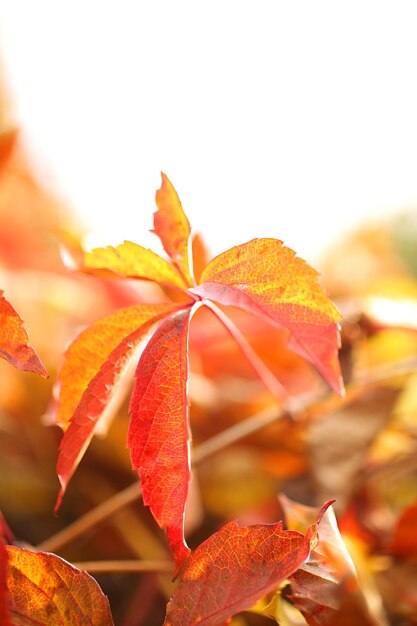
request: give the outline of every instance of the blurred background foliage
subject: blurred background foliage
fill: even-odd
[[[349,585],[340,585],[337,610],[324,622],[303,616],[289,602],[290,593],[284,587],[272,609],[243,614],[233,619],[234,626],[246,626],[270,623],[268,613],[285,625],[308,624],[417,624],[417,336],[417,214],[407,212],[384,223],[368,224],[335,243],[316,261],[325,286],[343,314],[341,359],[347,391],[345,399],[331,396],[311,366],[286,348],[286,334],[243,312],[233,311],[234,319],[255,349],[302,407],[203,459],[195,468],[187,514],[187,537],[194,548],[231,518],[243,524],[274,522],[285,515],[279,493],[305,505],[318,506],[328,499],[336,499],[335,508],[341,533],[358,572],[361,602],[355,604]],[[162,301],[169,296],[154,285],[90,278],[70,268],[64,258],[80,258],[83,232],[67,205],[37,182],[35,166],[28,158],[3,97],[0,113],[0,286],[23,318],[32,343],[50,373],[49,381],[17,370],[0,361],[0,508],[19,545],[37,546],[135,481],[125,443],[128,419],[127,399],[109,425],[107,432],[95,438],[72,481],[58,515],[52,513],[58,489],[55,466],[61,431],[53,425],[54,383],[67,344],[85,325],[118,307],[141,301]],[[206,441],[249,418],[261,420],[267,410],[280,414],[280,408],[256,378],[234,342],[211,314],[202,310],[196,316],[191,329],[191,422],[194,452]],[[59,548],[59,554],[72,562],[119,559],[170,559],[165,538],[140,502],[134,502]],[[97,574],[100,585],[109,596],[116,624],[131,626],[162,624],[166,602],[173,589],[169,573],[121,573]],[[193,241],[201,267],[206,253],[201,237]]]

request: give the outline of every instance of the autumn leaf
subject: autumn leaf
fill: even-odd
[[[130,406],[130,419],[127,444],[131,450],[132,466],[138,470],[141,479],[143,500],[150,508],[159,525],[167,530],[168,539],[176,561],[176,572],[189,554],[189,549],[184,540],[184,512],[190,478],[190,461],[187,386],[189,373],[188,354],[188,339],[189,325],[192,308],[174,314],[162,322],[142,353],[136,372],[136,381],[133,391]]]
[[[7,588],[7,560],[8,560],[6,548],[3,542],[3,539],[0,535],[0,623],[3,626],[12,626],[9,618],[8,603],[7,599],[8,595]]]
[[[161,173],[162,179],[162,184],[156,195],[156,202],[158,209],[154,214],[154,232],[160,239],[166,252],[180,272],[188,286],[192,286],[194,282],[192,278],[189,265],[190,227],[188,220],[183,210],[180,200],[176,191],[169,179],[164,173]]]
[[[96,581],[88,574],[79,570],[54,554],[30,551],[7,545],[6,549],[8,558],[7,573],[7,583],[10,613],[13,624],[29,626],[112,626],[113,622],[107,597],[102,592]]]
[[[363,592],[365,585],[360,583],[355,565],[338,527],[333,507],[329,507],[325,512],[320,523],[317,542],[308,561],[299,568],[289,579],[291,586],[291,594],[287,597],[303,615],[309,626],[331,626],[338,623],[340,613],[348,601],[350,613],[356,616],[357,622],[367,626],[387,625],[383,611],[375,601],[370,602]],[[285,514],[288,527],[303,532],[317,515],[317,509],[297,503],[284,496],[280,496],[280,501]]]
[[[312,543],[316,540],[317,525],[329,504],[325,504],[319,514],[316,523],[312,525],[304,535],[295,531],[284,530],[281,522],[270,525],[258,525],[241,527],[234,521],[227,524],[198,547],[191,555],[186,563],[178,586],[168,605],[164,626],[194,626],[198,625],[219,626],[232,616],[253,606],[260,598],[276,588],[283,581],[296,571],[298,567],[308,559]]]
[[[290,332],[289,346],[313,364],[333,389],[339,393],[343,393],[343,385],[338,358],[340,314],[317,282],[318,274],[304,261],[295,255],[294,251],[284,246],[281,241],[273,239],[255,239],[245,244],[236,246],[214,258],[202,272],[200,285],[191,291],[201,297],[211,299],[225,305],[234,305],[267,319],[278,326],[286,328]]]
[[[29,337],[23,325],[23,321],[10,303],[3,295],[4,292],[0,290],[0,356],[6,360],[18,369],[35,373],[48,378],[48,373],[33,348],[28,345]]]
[[[56,383],[59,400],[56,412],[56,422],[65,430],[68,426],[70,420],[80,402],[89,382],[93,379],[109,356],[123,340],[140,326],[152,318],[166,314],[179,307],[172,304],[163,304],[147,305],[137,304],[117,311],[95,322],[79,334],[71,343],[64,356],[64,362]]]
[[[256,240],[227,252],[210,262],[202,274],[203,284],[196,288],[188,288],[193,284],[188,255],[190,227],[175,190],[165,174],[156,196],[158,210],[154,217],[154,231],[162,241],[168,260],[134,243],[126,242],[116,247],[98,248],[85,255],[83,271],[101,276],[151,280],[180,290],[185,300],[163,310],[149,304],[154,314],[141,321],[134,317],[146,307],[132,308],[97,322],[78,337],[69,348],[59,381],[61,387],[57,421],[66,431],[60,450],[58,465],[61,484],[59,500],[93,433],[95,427],[114,392],[136,343],[144,338],[141,325],[148,322],[157,326],[143,351],[139,361],[131,400],[128,439],[133,467],[137,470],[141,479],[143,498],[160,526],[166,529],[178,572],[190,552],[184,537],[184,513],[190,479],[188,405],[188,344],[189,324],[193,313],[201,306],[210,308],[227,329],[266,387],[282,400],[286,392],[232,321],[210,298],[225,304],[234,304],[257,314],[289,330],[296,350],[308,358],[339,392],[342,388],[337,355],[339,314],[317,283],[317,273],[276,240]]]
[[[187,283],[175,267],[166,260],[151,250],[129,241],[125,242],[115,247],[96,248],[85,254],[82,270],[87,273],[103,277],[147,280],[157,282],[163,285],[183,290],[187,288]]]
[[[82,332],[69,348],[66,354],[66,359],[57,384],[64,385],[58,406],[57,420],[64,430],[64,435],[61,441],[57,464],[57,473],[61,487],[55,509],[59,507],[64,493],[70,479],[90,442],[97,424],[106,411],[111,410],[110,400],[114,397],[118,383],[125,372],[140,343],[160,319],[176,307],[168,304],[148,305],[140,304],[120,310],[100,320]]]

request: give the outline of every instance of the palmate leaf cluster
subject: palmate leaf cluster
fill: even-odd
[[[95,546],[104,561],[134,555],[136,565],[151,563],[160,576],[129,574],[129,595],[120,605],[115,598],[124,594],[108,585],[110,573],[99,579],[105,593],[84,570],[81,546],[67,552],[55,547],[66,543],[40,527],[41,536],[21,537],[36,545],[21,547],[2,520],[0,584],[0,617],[5,626],[24,619],[46,624],[162,623],[176,625],[259,624],[272,618],[281,624],[342,625],[344,616],[362,624],[389,624],[399,610],[394,601],[401,580],[402,614],[413,623],[412,601],[413,533],[417,495],[409,462],[413,452],[414,361],[415,327],[399,315],[416,300],[417,287],[380,232],[373,240],[373,273],[354,295],[348,281],[340,280],[338,258],[330,260],[322,275],[345,314],[342,324],[343,349],[340,353],[340,314],[318,281],[318,273],[278,239],[254,239],[207,261],[200,239],[194,237],[172,182],[163,173],[153,228],[164,249],[159,254],[131,241],[85,253],[67,226],[54,224],[55,238],[70,248],[78,269],[65,268],[47,240],[45,258],[31,257],[40,241],[28,231],[3,245],[0,352],[8,385],[1,398],[5,413],[30,430],[41,464],[47,459],[42,480],[52,481],[51,459],[57,454],[58,489],[48,487],[46,525],[83,517],[77,503],[80,486],[92,504],[120,492],[134,469],[140,480],[135,489],[135,507],[124,520],[115,514],[111,533]],[[7,135],[3,144],[3,184],[12,177],[21,195],[23,182],[14,173],[25,168],[15,135]],[[382,489],[378,478],[397,463],[408,483],[407,495],[388,480]],[[42,190],[32,184],[24,189],[30,201],[57,214]],[[2,501],[4,513],[14,529],[20,504]],[[379,307],[384,299],[397,304],[397,318],[385,319]],[[35,298],[17,296],[16,285],[36,283]],[[76,293],[75,302],[54,297],[62,286],[61,294]],[[30,408],[25,395],[34,391],[40,399]],[[94,435],[110,428],[108,438],[96,444]],[[46,422],[57,424],[63,433],[60,439]],[[16,452],[11,449],[3,461],[6,469]],[[354,250],[363,244],[359,236],[348,244]],[[123,448],[126,429],[130,461]],[[344,396],[340,362],[348,388]],[[142,603],[151,588],[152,603]],[[52,517],[53,497],[59,517]],[[51,332],[45,334],[45,311]],[[147,517],[140,497],[154,518]],[[334,499],[339,526],[330,503]],[[90,462],[96,456],[100,472]],[[8,188],[7,203],[15,195]]]

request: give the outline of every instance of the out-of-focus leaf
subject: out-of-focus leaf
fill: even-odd
[[[56,412],[56,421],[65,431],[89,383],[93,379],[109,356],[125,338],[150,319],[168,313],[178,307],[171,304],[144,305],[140,304],[119,310],[97,321],[80,333],[70,345],[65,353],[63,366],[57,380],[57,386],[59,390],[59,399]]]
[[[391,553],[401,557],[413,557],[417,556],[417,534],[416,530],[417,526],[417,502],[414,502],[413,504],[405,508],[401,514],[395,528],[393,537],[386,549]]]
[[[14,128],[10,128],[0,133],[0,265],[10,268],[34,268],[58,273],[64,268],[60,259],[58,240],[53,234],[59,229],[76,228],[74,219],[71,226],[69,212],[62,202],[50,193],[36,178],[19,137],[19,132]],[[0,128],[3,123],[0,118]]]
[[[8,606],[7,576],[8,558],[6,548],[3,542],[3,538],[4,537],[0,536],[0,624],[3,626],[11,626],[9,615]]]
[[[397,400],[393,410],[393,415],[396,425],[401,428],[406,429],[414,433],[417,432],[417,373],[413,373],[406,381]]]
[[[199,283],[201,274],[204,269],[208,263],[210,257],[204,239],[201,234],[197,233],[192,236],[192,248],[193,268],[193,272],[197,283]]]
[[[147,280],[157,282],[161,284],[183,290],[188,286],[185,280],[172,264],[151,250],[130,241],[126,241],[116,247],[110,246],[103,248],[96,248],[85,254],[84,261],[82,268],[84,272],[103,277]]]
[[[152,328],[158,321],[173,308],[168,305],[138,305],[131,308],[117,313],[111,316],[111,320],[106,329],[109,337],[113,323],[119,323],[117,330],[123,330],[124,335],[121,341],[102,363],[99,370],[88,384],[65,430],[60,446],[57,464],[57,473],[61,487],[57,500],[56,509],[60,506],[61,500],[70,479],[88,446],[94,433],[98,420],[102,419],[105,413],[112,410],[111,401],[114,397],[119,381],[125,373],[141,341],[145,339]],[[113,333],[110,338],[113,342],[118,333]],[[94,343],[90,343],[90,349],[94,349]],[[102,328],[104,320],[100,320]],[[101,334],[98,340],[102,342]]]
[[[188,339],[189,323],[192,309],[188,308],[173,315],[162,322],[148,343],[141,356],[136,372],[136,380],[130,403],[130,419],[127,444],[131,450],[131,458],[133,467],[138,470],[141,480],[143,500],[150,508],[159,525],[167,529],[168,539],[176,561],[176,573],[190,552],[184,540],[184,513],[190,476],[188,406],[187,387],[189,373],[188,356]]]
[[[188,220],[183,210],[180,200],[176,191],[169,179],[164,173],[161,173],[162,179],[162,184],[156,195],[156,202],[158,209],[154,214],[154,232],[160,239],[166,252],[178,269],[186,282],[187,286],[193,285],[193,281],[190,270],[189,263],[189,242],[191,230]]]
[[[33,348],[28,345],[29,337],[23,325],[23,321],[10,303],[4,296],[0,289],[0,356],[6,360],[18,369],[35,373],[48,378],[48,373]]]
[[[108,601],[95,580],[85,572],[82,572],[59,557],[48,553],[30,551],[7,545],[8,564],[7,571],[7,584],[9,595],[9,607],[13,625],[35,626],[112,626],[113,622]]]
[[[340,342],[338,322],[341,316],[317,281],[318,275],[307,263],[295,255],[294,251],[284,246],[281,241],[273,239],[255,239],[244,244],[233,248],[217,256],[210,262],[201,275],[201,284],[191,291],[202,297],[215,300],[225,305],[233,305],[249,311],[287,329],[290,333],[289,344],[293,349],[313,364],[333,389],[339,393],[343,393],[343,384],[338,357]]]
[[[381,388],[376,391],[370,392],[354,404],[338,410],[313,424],[309,429],[306,435],[310,451],[311,473],[317,486],[319,496],[323,499],[331,496],[336,499],[336,506],[342,510],[354,491],[365,466],[370,448],[375,439],[384,428],[390,418],[392,405],[396,395],[396,391],[388,388]]]
[[[308,559],[311,544],[316,540],[317,526],[328,505],[324,505],[315,523],[310,527],[305,535],[294,531],[284,530],[281,521],[276,524],[241,527],[235,522],[230,522],[199,546],[190,556],[186,563],[177,589],[168,605],[165,626],[195,626],[199,624],[210,626],[220,626],[233,615],[253,606],[257,600],[277,587],[283,581],[296,571],[298,567]]]

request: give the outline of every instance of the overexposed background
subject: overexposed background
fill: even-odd
[[[257,236],[278,237],[311,261],[342,232],[364,218],[382,218],[395,210],[417,207],[417,36],[417,6],[415,2],[281,2],[277,0],[146,1],[4,0],[0,6],[1,57],[19,122],[23,125],[29,145],[47,182],[57,188],[81,215],[95,245],[131,239],[149,246],[145,231],[152,227],[155,189],[160,185],[159,170],[165,171],[175,185],[194,229],[203,232],[213,254]]]

